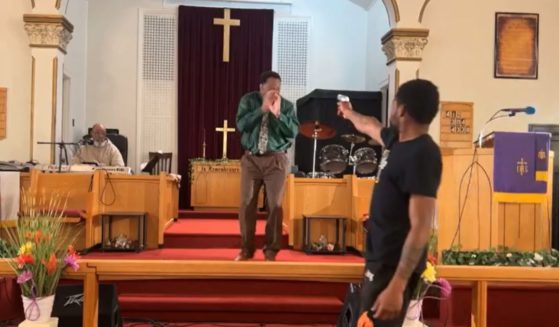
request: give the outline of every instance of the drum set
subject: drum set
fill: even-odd
[[[367,145],[379,145],[372,140],[368,140],[363,136],[355,134],[342,134],[340,139],[349,144],[349,150],[344,146],[337,144],[332,144],[322,147],[318,156],[319,164],[321,172],[316,172],[317,148],[317,141],[330,139],[336,136],[336,131],[331,127],[317,121],[300,124],[300,133],[305,136],[313,139],[313,157],[312,172],[307,174],[310,178],[331,178],[343,173],[349,165],[353,167],[353,174],[366,175],[371,175],[377,170],[378,162],[376,153],[372,147],[362,147],[354,151],[355,146],[363,143],[367,141]]]

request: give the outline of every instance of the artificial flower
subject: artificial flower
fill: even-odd
[[[24,244],[22,244],[19,250],[18,255],[27,255],[32,253],[33,247],[33,243],[31,242],[27,242]]]
[[[42,262],[44,266],[47,268],[47,272],[49,275],[55,272],[57,267],[57,259],[54,253],[49,257],[49,259],[47,263],[44,259]]]
[[[79,264],[77,263],[77,259],[80,257],[75,252],[67,255],[64,260],[65,265],[69,266],[75,271],[77,271],[79,268]]]
[[[542,260],[544,259],[543,256],[538,253],[535,253],[534,256],[534,260],[538,262],[544,261]]]
[[[35,243],[39,243],[42,239],[42,237],[43,235],[41,230],[37,230],[35,234]]]
[[[31,274],[33,273],[27,270],[23,272],[17,277],[17,283],[19,284],[23,284],[32,279],[33,275]]]
[[[452,287],[450,283],[445,279],[444,278],[440,278],[437,280],[437,284],[439,285],[441,297],[442,298],[444,299],[449,298],[452,291]]]
[[[15,258],[17,259],[15,260],[19,269],[23,269],[23,266],[26,264],[33,264],[35,261],[32,255],[26,254],[22,254]]]
[[[437,259],[434,255],[430,254],[428,255],[428,259],[427,259],[431,264],[436,265],[437,263]]]
[[[436,271],[434,265],[429,262],[427,262],[426,265],[426,267],[421,276],[424,281],[428,283],[432,283],[436,281]]]

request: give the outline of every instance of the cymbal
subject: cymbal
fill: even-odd
[[[366,142],[370,145],[375,146],[380,146],[380,144],[376,141],[374,139],[370,139]]]
[[[332,139],[336,134],[335,129],[325,124],[318,121],[308,121],[301,124],[299,128],[300,133],[305,136],[309,138],[313,138],[316,131],[316,138],[319,140]]]
[[[359,135],[353,134],[343,134],[345,135],[341,135],[342,140],[343,140],[349,143],[357,144],[361,143],[365,141],[365,137]]]

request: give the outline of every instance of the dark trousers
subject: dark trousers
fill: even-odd
[[[282,229],[282,205],[285,181],[288,171],[289,161],[285,152],[278,152],[258,156],[247,153],[241,157],[241,199],[239,215],[241,236],[241,252],[248,257],[253,257],[255,250],[254,239],[257,214],[257,203],[259,190],[264,183],[265,186],[268,210],[268,214],[266,228],[266,243],[264,249],[265,253],[275,254],[281,249]]]
[[[390,282],[396,270],[396,267],[391,267],[375,262],[367,262],[365,268],[364,277],[361,292],[361,312],[370,311],[375,302],[378,297]],[[401,314],[399,318],[390,321],[384,320],[373,319],[374,325],[376,327],[401,327],[403,323],[410,301],[420,277],[418,273],[413,273],[403,294],[403,304]],[[370,312],[370,316],[375,315]]]

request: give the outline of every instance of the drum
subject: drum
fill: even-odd
[[[356,169],[357,173],[365,175],[374,173],[376,171],[378,164],[376,154],[373,148],[367,147],[363,147],[357,150],[354,153]]]
[[[334,174],[339,174],[343,172],[346,168],[348,163],[348,150],[340,145],[332,144],[323,147],[320,151],[319,160],[322,171]]]

